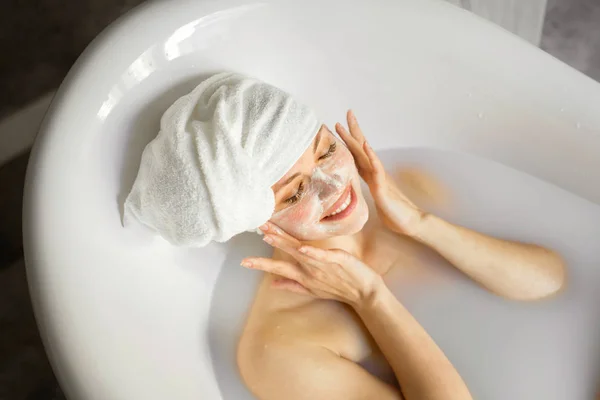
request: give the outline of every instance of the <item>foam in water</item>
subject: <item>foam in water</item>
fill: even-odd
[[[451,193],[451,207],[435,207],[431,211],[450,221],[502,238],[538,243],[558,251],[565,259],[568,269],[567,288],[557,297],[545,301],[525,303],[502,299],[487,292],[436,256],[427,259],[428,276],[435,278],[416,281],[403,279],[402,273],[393,270],[386,278],[387,284],[439,344],[461,374],[476,399],[496,400],[533,400],[593,399],[600,384],[600,230],[600,206],[528,175],[490,161],[464,154],[430,149],[396,149],[378,153],[389,171],[402,167],[418,168],[439,179]],[[261,275],[258,271],[248,280],[246,271],[234,263],[222,267],[211,307],[209,335],[214,371],[225,400],[253,399],[240,379],[235,362],[237,342]],[[252,251],[261,241],[248,238],[239,240],[234,259],[267,251],[265,247]]]

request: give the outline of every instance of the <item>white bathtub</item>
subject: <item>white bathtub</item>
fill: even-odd
[[[600,238],[600,180],[600,85],[513,35],[446,3],[425,0],[227,1],[167,0],[145,4],[111,26],[82,55],[57,93],[34,146],[26,181],[24,232],[27,269],[36,316],[55,372],[69,399],[127,400],[208,399],[242,400],[248,397],[234,369],[235,340],[259,275],[236,266],[242,255],[267,253],[258,238],[246,235],[226,244],[200,249],[177,249],[141,230],[123,228],[120,221],[121,205],[135,177],[143,147],[157,134],[159,117],[171,102],[216,70],[229,69],[252,74],[292,92],[315,107],[329,125],[343,118],[346,108],[355,109],[375,149],[422,147],[458,151],[492,160],[528,174],[515,174],[530,209],[547,204],[570,208],[556,210],[569,237],[562,241],[538,231],[552,231],[551,225],[534,229],[537,222],[524,219],[518,239],[526,240],[534,233],[567,254],[571,284],[557,300],[531,305],[508,302],[482,292],[470,282],[457,281],[456,288],[438,292],[424,288],[421,295],[407,299],[407,305],[442,346],[479,399],[590,399],[600,378],[600,296],[599,252],[589,245]],[[469,175],[472,188],[497,185],[482,172],[461,164],[460,174],[448,174],[444,179]],[[460,221],[501,235],[500,218],[494,222],[471,218],[463,205]],[[442,175],[458,163],[441,156],[428,165]],[[554,200],[532,199],[532,193],[551,193]],[[407,150],[406,157],[418,162],[419,150]],[[488,162],[483,170],[507,168]],[[453,160],[473,159],[454,155]]]

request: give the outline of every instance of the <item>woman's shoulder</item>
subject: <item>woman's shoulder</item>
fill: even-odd
[[[248,387],[252,387],[252,383],[261,377],[257,375],[267,366],[275,362],[274,358],[285,357],[293,357],[294,350],[311,339],[310,328],[303,307],[310,309],[312,304],[319,300],[309,298],[303,299],[296,299],[284,293],[279,293],[267,286],[272,277],[266,277],[256,298],[239,341],[237,351],[237,364],[241,375]],[[299,327],[297,322],[304,320],[304,327]]]
[[[285,353],[285,349],[311,344],[315,344],[328,349],[337,354],[343,354],[346,358],[359,360],[370,351],[367,338],[368,334],[354,312],[347,306],[339,302],[319,299],[304,295],[300,295],[270,288],[269,282],[273,277],[266,277],[257,296],[238,346],[238,362],[240,366],[254,363],[272,353],[275,349]]]

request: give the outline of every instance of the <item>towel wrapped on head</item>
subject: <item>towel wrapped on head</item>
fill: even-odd
[[[158,136],[148,144],[144,150],[138,174],[125,203],[125,222],[134,218],[155,231],[173,245],[203,247],[212,241],[223,242],[242,232],[254,230],[270,218],[275,208],[274,194],[271,188],[294,164],[309,146],[321,127],[320,121],[311,109],[293,99],[288,93],[261,81],[235,73],[220,73],[203,82],[190,93],[177,100],[162,116]]]

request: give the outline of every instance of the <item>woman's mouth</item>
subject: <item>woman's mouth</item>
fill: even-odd
[[[351,214],[356,207],[357,203],[356,195],[351,183],[348,187],[340,197],[327,212],[326,216],[320,220],[324,222],[338,221],[345,218]]]

